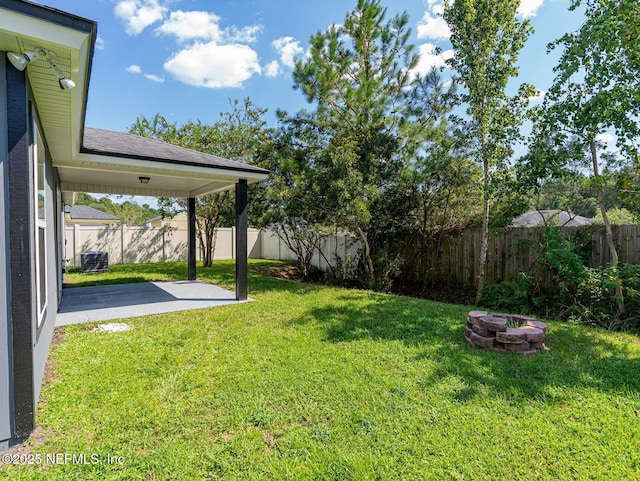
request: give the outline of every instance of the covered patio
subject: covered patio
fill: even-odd
[[[90,192],[107,194],[179,197],[187,199],[188,237],[188,281],[195,281],[197,277],[196,266],[196,197],[227,190],[235,189],[236,213],[235,221],[236,283],[235,301],[247,300],[247,198],[248,184],[265,179],[268,173],[263,169],[131,134],[91,128],[85,128],[80,152],[71,158],[52,162],[58,170],[63,203],[72,206],[77,192]],[[60,314],[65,304],[65,297],[70,294],[63,292]],[[141,303],[146,304],[145,299],[141,297]]]

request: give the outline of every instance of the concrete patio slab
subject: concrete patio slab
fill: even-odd
[[[152,282],[71,288],[63,289],[62,299],[56,320],[56,326],[64,326],[73,324],[129,318],[147,315],[213,307],[230,304],[236,304],[252,301],[237,301],[234,293],[214,285],[198,281],[172,281],[170,282]]]

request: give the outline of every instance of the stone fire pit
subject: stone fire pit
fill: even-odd
[[[519,354],[528,355],[534,354],[544,347],[544,343],[547,330],[546,324],[528,316],[502,313],[489,313],[485,311],[471,311],[468,316],[466,329],[464,334],[465,338],[471,345],[500,352],[514,352]]]

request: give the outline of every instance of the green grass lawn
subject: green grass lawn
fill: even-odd
[[[251,261],[249,283],[251,303],[126,320],[132,330],[113,333],[95,332],[84,326],[67,327],[51,354],[56,376],[43,391],[37,420],[47,438],[32,453],[97,454],[100,463],[0,467],[0,478],[34,480],[196,480],[200,479],[277,480],[640,480],[640,341],[638,337],[549,321],[548,350],[530,358],[469,348],[462,336],[469,307],[361,291],[300,284],[264,276],[258,272],[274,263]],[[69,275],[66,281],[80,285],[108,281],[186,278],[186,264],[116,266],[106,275]],[[199,272],[199,278],[233,289],[234,268],[231,260]],[[107,464],[107,456],[120,457],[124,464]]]

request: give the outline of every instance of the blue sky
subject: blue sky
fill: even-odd
[[[250,97],[257,106],[269,109],[268,120],[272,124],[277,107],[293,113],[306,106],[302,94],[292,89],[292,68],[294,59],[306,53],[309,36],[343,20],[346,13],[355,6],[356,1],[318,0],[45,0],[40,3],[97,21],[98,33],[88,103],[87,126],[126,132],[140,114],[151,118],[159,112],[169,120],[181,124],[191,120],[212,123],[229,107],[228,99]],[[531,82],[543,92],[550,86],[557,56],[545,54],[547,43],[578,27],[582,20],[577,12],[568,12],[569,0],[522,0],[520,11],[523,17],[529,18],[535,29],[521,54],[519,81]],[[437,15],[443,9],[441,0],[384,0],[389,16],[405,10],[409,14],[413,42],[422,54],[421,69],[425,71],[433,64],[442,65],[443,57],[431,54],[432,46],[441,46],[446,57],[449,47],[447,26]]]

